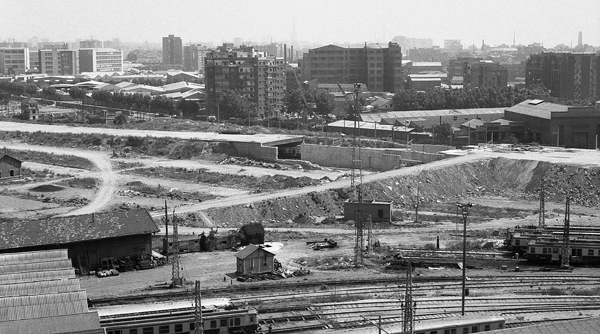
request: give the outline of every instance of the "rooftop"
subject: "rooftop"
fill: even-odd
[[[506,109],[506,111],[526,115],[547,119],[551,119],[552,112],[568,112],[568,105],[557,104],[537,99],[529,99],[518,104]]]
[[[264,246],[260,245],[249,244],[243,249],[239,251],[235,254],[236,257],[240,259],[244,259],[248,257],[251,254],[260,249],[264,251],[273,255],[275,254],[271,252],[264,248]]]
[[[98,213],[90,215],[82,215],[54,218],[42,220],[18,221],[6,222],[0,225],[0,249],[13,249],[46,245],[64,244],[92,240],[141,234],[153,233],[159,230],[146,209],[129,211]]]

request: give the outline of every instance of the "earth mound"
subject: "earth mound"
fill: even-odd
[[[52,192],[64,190],[65,188],[63,187],[51,184],[45,184],[47,185],[42,185],[31,188],[30,189],[31,191],[38,192]]]

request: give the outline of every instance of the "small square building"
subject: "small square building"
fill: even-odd
[[[21,168],[22,162],[18,159],[5,153],[0,153],[0,179],[12,178],[21,176]]]
[[[344,220],[356,220],[360,217],[365,223],[370,216],[372,222],[390,222],[392,215],[392,202],[369,200],[362,200],[362,202],[351,200],[347,200],[344,204]]]
[[[38,103],[35,99],[31,98],[27,98],[29,99],[24,99],[21,103],[21,111],[22,119],[27,120],[37,120],[39,117],[39,107]]]
[[[274,269],[274,260],[275,254],[267,250],[261,245],[250,244],[235,254],[237,261],[237,267],[236,274],[255,274],[268,272],[272,272]]]

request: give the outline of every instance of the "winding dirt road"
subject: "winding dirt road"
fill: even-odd
[[[84,207],[74,210],[62,215],[63,216],[90,214],[101,210],[110,202],[117,189],[119,175],[113,171],[108,152],[83,150],[68,148],[62,148],[47,146],[37,146],[20,143],[0,141],[0,146],[5,146],[15,150],[25,150],[38,151],[63,155],[69,155],[76,156],[90,160],[98,170],[95,174],[99,181],[98,190],[90,203]]]

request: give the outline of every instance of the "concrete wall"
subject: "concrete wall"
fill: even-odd
[[[239,155],[242,156],[264,161],[276,161],[278,158],[278,148],[276,147],[264,146],[260,143],[256,143],[252,142],[248,143],[244,142],[230,142],[236,150]]]
[[[403,165],[410,166],[424,162],[429,162],[439,160],[445,157],[440,154],[436,154],[395,149],[362,148],[360,152],[362,164],[362,168],[377,170],[390,170]],[[307,144],[301,145],[301,152],[302,160],[306,160],[319,165],[331,167],[348,168],[353,168],[352,157],[353,148],[349,147],[338,147]]]

